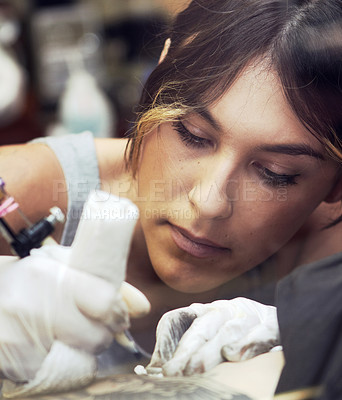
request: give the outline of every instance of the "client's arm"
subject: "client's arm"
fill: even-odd
[[[54,153],[49,147],[44,144],[38,143],[30,143],[28,144],[4,146],[0,147],[0,176],[4,181],[6,190],[19,204],[21,209],[31,222],[35,222],[48,215],[50,207],[57,206],[65,213],[67,209],[67,194],[63,172],[57,159]],[[17,212],[12,212],[6,216],[6,220],[15,231],[25,227],[25,223]],[[9,247],[1,235],[0,240],[0,254],[10,254]],[[60,238],[63,226],[59,225],[56,229],[54,236],[57,240]]]

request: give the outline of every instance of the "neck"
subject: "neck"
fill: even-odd
[[[335,226],[328,228],[325,227],[338,218],[341,214],[341,207],[339,203],[328,204],[323,202],[322,205],[313,213],[312,218],[311,229],[305,242],[301,256],[299,260],[300,264],[305,264],[317,261],[321,259],[340,252],[342,251],[342,221]]]

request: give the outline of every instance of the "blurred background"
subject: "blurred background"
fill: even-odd
[[[0,145],[22,143],[37,137],[50,135],[55,136],[89,130],[97,137],[123,137],[130,128],[135,118],[134,107],[138,101],[143,83],[156,65],[165,40],[165,28],[174,14],[186,6],[187,0],[0,0]]]

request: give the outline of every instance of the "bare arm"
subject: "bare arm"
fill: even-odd
[[[65,214],[67,207],[67,192],[63,173],[59,163],[52,150],[44,144],[38,143],[30,143],[28,144],[4,146],[0,148],[0,175],[6,183],[6,189],[9,194],[13,196],[31,222],[35,222],[49,214],[49,209],[53,206],[59,206]],[[15,231],[19,230],[25,226],[18,213],[14,212],[6,216],[6,220]],[[9,247],[2,237],[0,239],[0,254],[10,254]],[[59,241],[62,230],[61,224],[56,230],[54,237]]]

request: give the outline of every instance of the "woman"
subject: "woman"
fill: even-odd
[[[211,301],[218,296],[219,287],[267,260],[276,277],[280,278],[304,262],[312,261],[342,250],[338,238],[341,227],[335,224],[339,217],[339,202],[342,198],[341,161],[342,116],[341,101],[341,1],[223,0],[195,0],[176,18],[170,30],[163,58],[146,83],[139,108],[137,128],[129,140],[105,139],[96,141],[95,145],[102,188],[117,195],[130,198],[140,208],[140,218],[134,235],[126,279],[149,296],[152,304],[160,303],[155,318],[168,309],[198,301]],[[72,217],[73,204],[69,204],[64,178],[70,176],[70,172],[63,171],[51,148],[59,155],[61,146],[69,152],[64,142],[49,141],[50,148],[41,143],[4,148],[2,175],[8,185],[8,190],[20,203],[24,211],[33,220],[45,215],[51,205],[58,205]],[[79,200],[87,191],[91,177],[72,176],[66,184],[78,187]],[[84,153],[82,166],[76,165],[73,171],[91,168],[92,157]],[[83,141],[81,136],[70,140],[77,148]],[[25,171],[25,179],[16,176],[18,171]],[[82,158],[78,148],[70,153]],[[15,154],[19,160],[11,170]],[[335,226],[321,230],[330,224]]]

